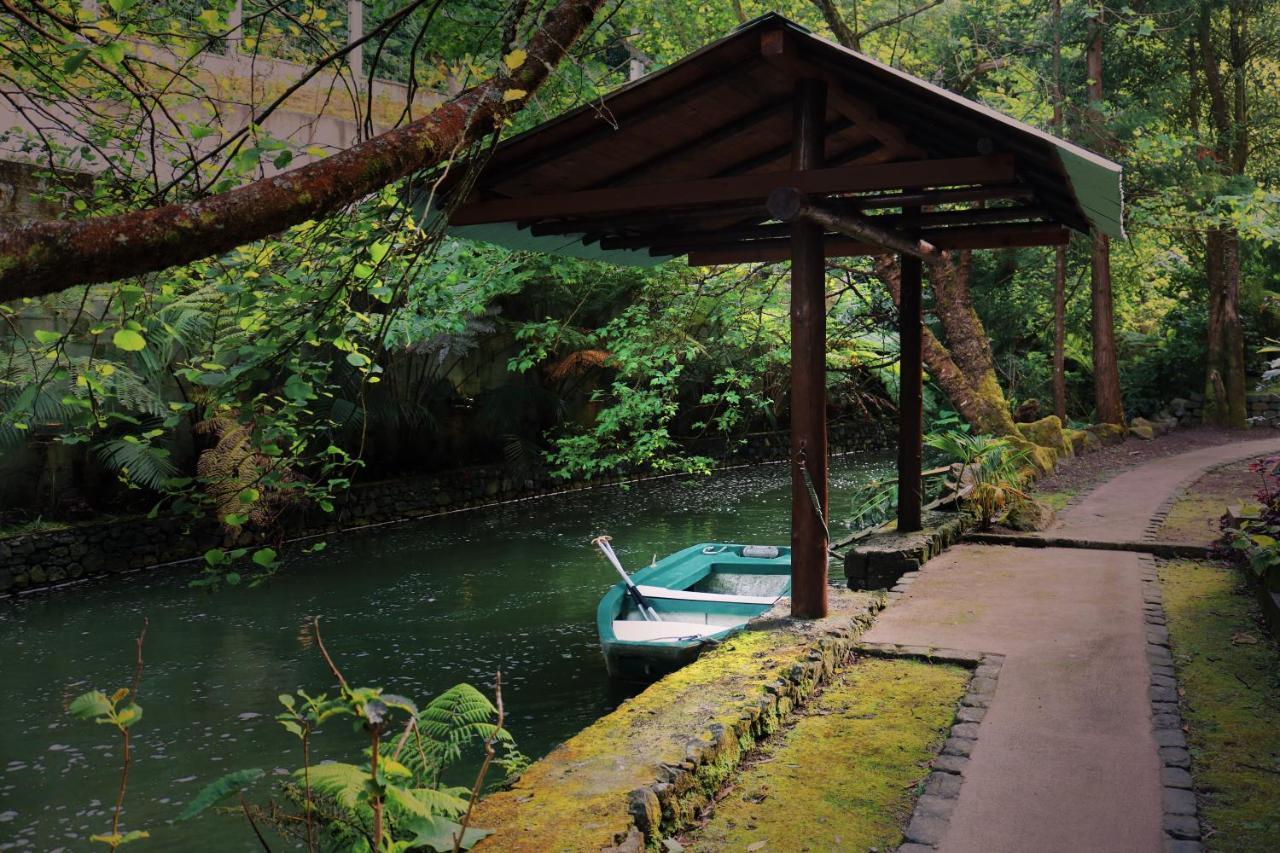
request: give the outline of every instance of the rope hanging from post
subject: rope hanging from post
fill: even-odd
[[[823,531],[827,544],[826,550],[832,556],[841,559],[845,558],[831,546],[831,536],[815,485],[806,463],[805,451],[803,447],[797,454],[794,461],[802,472],[807,492],[816,516]]]

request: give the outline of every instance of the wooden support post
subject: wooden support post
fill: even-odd
[[[922,298],[922,261],[918,258],[904,253],[900,258],[900,343],[898,493],[897,526],[901,533],[921,530],[923,430],[923,378],[922,359],[923,321]]]
[[[827,615],[828,536],[826,526],[828,503],[828,472],[825,379],[825,257],[822,227],[799,219],[791,225],[791,404],[792,504],[792,615],[799,618],[819,619]],[[793,119],[792,171],[799,172],[823,167],[826,83],[804,78],[796,83]]]

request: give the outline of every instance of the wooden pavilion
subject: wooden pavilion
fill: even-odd
[[[1071,231],[1122,235],[1121,169],[1117,164],[815,35],[784,17],[769,13],[674,64],[498,145],[450,216],[450,233],[503,245],[625,264],[651,265],[684,255],[691,265],[791,261],[792,612],[811,619],[827,615],[828,477],[825,384],[825,258],[896,253],[901,265],[900,328],[901,354],[898,529],[920,529],[922,434],[922,264],[939,262],[942,251],[1065,244]],[[822,517],[814,509],[811,488],[821,505]]]

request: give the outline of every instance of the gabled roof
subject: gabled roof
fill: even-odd
[[[791,185],[859,211],[901,210],[867,218],[922,235],[942,248],[983,248],[1065,242],[1065,228],[1122,235],[1121,167],[1115,163],[967,99],[816,36],[786,18],[769,13],[677,62],[500,144],[480,172],[466,201],[451,217],[451,233],[510,246],[630,264],[650,264],[688,253],[693,264],[788,256],[785,226],[770,223],[763,204],[771,188]],[[807,173],[790,172],[793,94],[799,79],[826,81],[825,168]],[[879,254],[881,248],[828,237],[828,254]],[[979,209],[956,209],[961,202],[995,202]],[[929,209],[921,215],[903,201],[923,202]]]

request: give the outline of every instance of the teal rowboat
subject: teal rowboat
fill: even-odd
[[[790,594],[790,548],[783,547],[704,543],[686,548],[634,573],[631,577],[648,603],[655,609],[661,621],[646,621],[620,581],[603,596],[597,611],[598,631],[609,674],[617,678],[650,680],[679,668],[696,659],[702,650],[741,630],[750,619],[770,609],[777,599]]]

